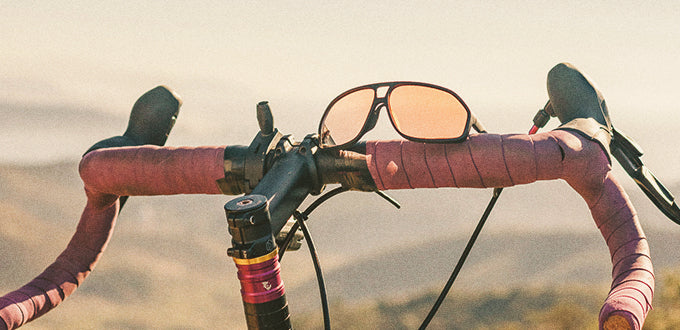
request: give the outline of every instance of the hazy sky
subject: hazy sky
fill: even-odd
[[[108,113],[124,118],[137,97],[160,83],[172,86],[185,98],[172,144],[248,144],[257,127],[253,112],[257,101],[270,100],[278,127],[299,137],[315,130],[322,111],[334,96],[356,85],[387,80],[419,80],[443,85],[457,91],[492,132],[525,132],[535,111],[546,102],[545,79],[548,70],[560,61],[570,61],[585,71],[596,81],[606,97],[615,125],[641,142],[651,167],[661,176],[675,174],[680,158],[677,145],[680,107],[676,101],[680,79],[680,1],[336,1],[105,1],[0,1],[0,11],[0,105],[9,112],[18,104]],[[64,141],[84,141],[50,148],[46,141],[42,152],[31,154],[26,143],[35,144],[36,131],[27,126],[18,133],[0,133],[4,158],[40,159],[59,151],[51,158],[74,158],[95,141],[124,130],[117,126],[99,136],[86,136],[70,128]]]

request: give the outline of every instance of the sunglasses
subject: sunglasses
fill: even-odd
[[[417,82],[385,82],[356,87],[341,94],[332,101],[325,111],[319,126],[319,135],[322,148],[346,148],[355,144],[362,136],[375,127],[381,109],[385,108],[396,131],[404,138],[415,142],[443,143],[458,142],[467,138],[471,125],[471,112],[461,98],[451,90],[436,85]]]

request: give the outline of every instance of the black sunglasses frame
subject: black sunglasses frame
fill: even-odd
[[[453,143],[463,141],[468,137],[472,124],[472,114],[470,110],[463,100],[454,92],[444,87],[428,83],[408,81],[394,81],[369,84],[353,88],[344,92],[332,100],[326,109],[320,122],[318,131],[320,142],[320,147],[324,149],[343,149],[351,146],[355,144],[369,131],[374,128],[380,112],[382,108],[386,109],[388,116],[393,127],[397,133],[404,138],[411,141],[427,143]],[[399,130],[396,125],[388,101],[393,90],[400,86],[419,86],[432,88],[448,93],[457,99],[467,112],[467,117],[464,131],[459,138],[435,139],[418,138],[406,135]],[[363,125],[357,136],[345,143],[338,145],[328,145],[324,144],[325,137],[323,130],[324,123],[328,114],[333,106],[340,100],[352,93],[371,88],[374,92],[374,99],[370,109]],[[377,94],[379,89],[384,87],[388,88],[384,96],[379,98]]]

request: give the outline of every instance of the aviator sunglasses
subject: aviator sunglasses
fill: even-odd
[[[467,138],[471,125],[471,111],[459,96],[449,89],[432,84],[416,82],[384,82],[357,87],[344,92],[333,100],[326,109],[319,125],[319,135],[322,148],[346,148],[355,144],[362,136],[375,127],[381,109],[385,108],[395,130],[406,139],[418,142],[441,143],[459,142]]]

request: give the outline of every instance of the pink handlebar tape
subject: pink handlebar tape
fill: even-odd
[[[648,245],[634,209],[623,189],[613,176],[607,155],[597,143],[570,132],[557,130],[534,135],[501,135],[489,134],[471,135],[468,140],[457,144],[426,144],[407,141],[371,141],[367,143],[367,160],[370,172],[379,189],[395,189],[449,187],[508,187],[513,185],[530,183],[539,180],[563,179],[584,198],[595,221],[609,248],[613,266],[611,290],[601,310],[599,319],[600,329],[614,315],[621,317],[634,329],[640,329],[651,306],[654,284],[654,278]]]
[[[224,146],[214,147],[199,147],[189,148],[159,147],[147,145],[140,147],[127,147],[96,150],[85,155],[80,164],[80,175],[86,186],[92,190],[122,196],[149,195],[197,194],[221,194],[216,181],[224,177]]]
[[[373,178],[380,189],[394,189],[432,187],[504,187],[542,180],[563,179],[584,198],[610,250],[613,266],[613,286],[600,314],[600,327],[613,315],[621,316],[635,329],[641,328],[651,304],[654,280],[648,245],[628,197],[612,175],[608,159],[598,144],[566,131],[555,131],[534,135],[472,135],[466,142],[444,145],[429,145],[403,141],[367,142],[367,163]],[[105,248],[112,232],[119,208],[118,196],[184,194],[192,193],[221,194],[215,181],[224,177],[223,158],[224,147],[178,148],[143,146],[103,149],[88,153],[81,162],[80,170],[88,200],[75,234],[64,252],[40,275],[23,287],[0,298],[0,327],[13,329],[47,312],[72,293],[93,269]]]
[[[105,248],[112,233],[119,209],[119,195],[212,194],[221,194],[215,181],[224,177],[224,147],[173,148],[168,147],[142,146],[102,149],[92,151],[83,158],[80,165],[80,173],[85,185],[85,189],[88,200],[75,233],[67,247],[45,271],[23,287],[0,297],[0,329],[14,329],[46,313],[59,304],[78,287],[94,268]]]

